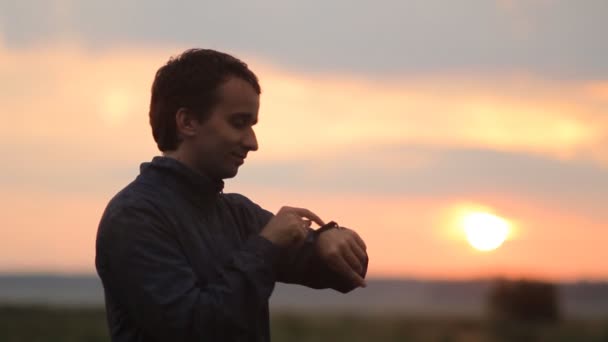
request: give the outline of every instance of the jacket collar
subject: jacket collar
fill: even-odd
[[[140,166],[140,173],[144,173],[148,170],[157,170],[164,173],[169,184],[178,187],[180,191],[184,191],[192,196],[204,199],[214,198],[220,194],[224,188],[224,184],[223,180],[214,180],[205,175],[199,173],[174,158],[162,156],[156,156],[149,162],[142,163]]]

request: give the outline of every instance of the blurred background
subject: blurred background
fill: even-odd
[[[192,46],[226,51],[247,62],[260,79],[262,90],[260,120],[256,130],[260,148],[227,184],[225,192],[240,192],[274,213],[284,204],[309,208],[325,219],[357,230],[367,243],[370,258],[368,287],[347,295],[279,284],[271,300],[274,341],[557,341],[608,341],[608,133],[608,2],[601,0],[578,2],[564,0],[362,1],[150,1],[0,0],[0,341],[109,341],[104,321],[102,288],[94,270],[94,246],[97,224],[108,200],[139,173],[139,164],[159,155],[146,117],[153,74],[171,57]]]

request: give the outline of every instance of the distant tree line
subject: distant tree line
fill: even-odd
[[[550,323],[558,321],[561,316],[557,286],[552,283],[534,280],[516,280],[498,279],[492,283],[489,290],[487,302],[491,317],[496,320],[513,321],[523,321],[533,323]]]

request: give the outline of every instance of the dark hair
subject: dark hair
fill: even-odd
[[[180,108],[187,108],[197,115],[199,120],[204,120],[218,101],[217,88],[231,77],[238,77],[248,82],[258,94],[262,93],[257,77],[244,62],[228,54],[208,49],[190,49],[178,56],[170,58],[168,62],[157,71],[152,87],[149,117],[153,135],[158,147],[162,151],[175,150],[179,144],[179,139],[176,128],[175,115]]]

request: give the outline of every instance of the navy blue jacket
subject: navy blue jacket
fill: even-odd
[[[332,288],[344,293],[354,289],[347,280],[331,271],[315,256],[314,241],[307,242],[298,250],[283,250],[258,234],[273,215],[240,194],[222,194],[223,182],[209,180],[173,158],[155,157],[152,161],[141,165],[139,176],[112,199],[104,212],[99,225],[96,244],[96,267],[104,287],[108,323],[113,342],[190,341],[270,341],[268,300],[274,288],[275,281],[300,284],[314,288]]]

